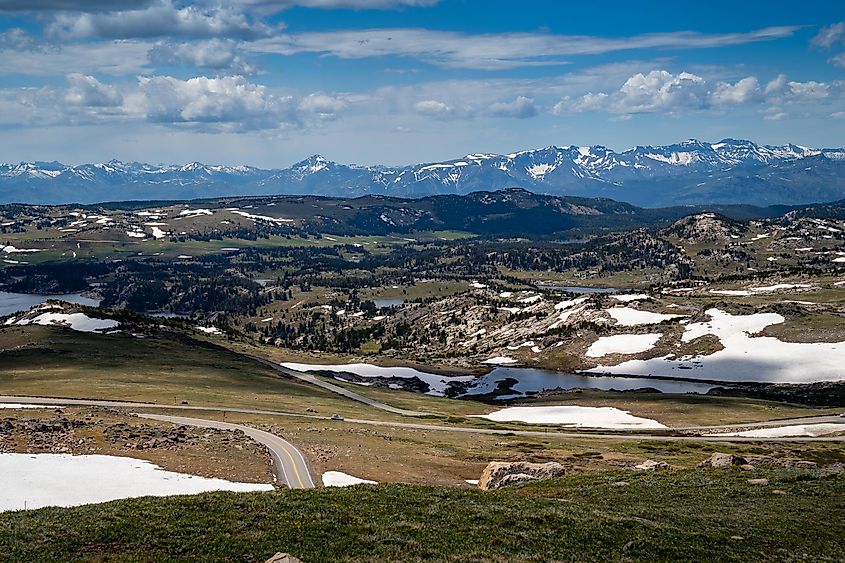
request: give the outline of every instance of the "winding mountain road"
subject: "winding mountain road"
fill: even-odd
[[[271,433],[247,426],[211,420],[166,415],[144,414],[138,413],[139,417],[182,425],[225,430],[239,430],[254,440],[267,447],[273,460],[278,482],[287,484],[290,489],[307,489],[315,487],[306,459],[297,448],[282,438]]]
[[[838,442],[845,441],[845,436],[799,437],[774,437],[710,436],[699,434],[653,434],[624,430],[613,433],[605,431],[598,432],[589,430],[578,432],[481,428],[347,418],[342,422],[375,426],[430,431],[476,434],[542,437],[556,437],[568,439],[600,439],[670,441],[740,442]],[[331,417],[277,411],[208,406],[171,405],[120,401],[10,396],[0,396],[0,403],[15,403],[60,406],[98,406],[118,408],[185,410],[208,412],[223,412],[301,418],[326,421],[331,421]],[[698,426],[666,430],[704,433],[721,430],[822,423],[841,423],[845,432],[845,422],[835,414],[815,417],[808,417],[739,424],[731,426]],[[203,419],[194,419],[204,422],[217,422]]]

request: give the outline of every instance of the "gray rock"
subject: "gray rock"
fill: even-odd
[[[715,452],[708,458],[699,464],[699,467],[728,467],[736,465],[746,465],[748,461],[744,458],[730,454]]]
[[[524,482],[556,478],[564,475],[565,469],[561,464],[554,462],[540,464],[523,462],[490,462],[484,470],[479,481],[479,488],[483,490],[494,490]]]
[[[278,552],[267,560],[265,563],[303,563],[301,560],[287,553]]]
[[[671,469],[671,465],[665,462],[661,461],[647,460],[640,464],[634,466],[635,469],[640,470],[648,470],[652,471],[661,470],[667,470]]]

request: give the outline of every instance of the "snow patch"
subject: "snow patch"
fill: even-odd
[[[586,357],[601,357],[610,354],[634,354],[644,352],[653,348],[657,342],[663,335],[660,332],[650,334],[624,334],[601,337],[589,347],[586,353]]]
[[[531,424],[549,424],[562,425],[581,428],[624,429],[663,429],[667,427],[654,420],[633,416],[629,412],[612,407],[552,406],[544,407],[510,407],[498,410],[485,415],[471,415],[498,422],[523,422]]]
[[[817,437],[836,433],[845,432],[845,423],[840,424],[832,423],[820,423],[818,424],[795,425],[757,429],[730,433],[714,434],[710,434],[706,436],[726,436],[747,437],[770,438],[793,437]]]
[[[66,454],[25,454],[5,453],[0,455],[0,475],[3,475],[4,485],[0,490],[0,511],[40,508],[50,506],[68,507],[105,502],[118,499],[148,496],[163,496],[193,494],[211,491],[233,491],[237,492],[270,491],[274,489],[272,485],[230,482],[222,479],[213,479],[162,470],[159,466],[146,461],[132,458],[100,455],[73,456]]]
[[[377,482],[375,481],[363,479],[338,471],[327,471],[322,474],[322,479],[324,487],[345,487],[363,484],[377,484]]]
[[[667,314],[657,313],[635,309],[628,307],[615,307],[606,311],[616,322],[616,326],[632,326],[654,324],[669,320],[686,317],[685,315]]]
[[[451,382],[465,382],[474,380],[474,376],[448,376],[429,373],[406,367],[385,367],[362,363],[332,365],[314,364],[305,364],[289,362],[280,364],[289,369],[305,372],[315,372],[350,373],[365,378],[380,378],[385,379],[394,378],[409,379],[415,377],[429,385],[428,395],[442,396]]]
[[[845,380],[842,366],[845,362],[845,342],[831,343],[806,343],[784,342],[774,337],[752,336],[770,325],[784,322],[784,317],[775,313],[761,313],[749,315],[733,315],[714,308],[705,311],[711,321],[688,324],[681,341],[688,342],[707,335],[717,336],[724,349],[705,356],[681,357],[672,354],[647,360],[631,360],[612,366],[600,366],[585,371],[596,373],[608,373],[624,375],[660,376],[714,381],[784,383],[797,384]]]
[[[119,322],[109,319],[94,319],[82,313],[74,313],[70,314],[47,312],[39,315],[31,319],[23,319],[16,322],[15,325],[24,326],[33,324],[44,326],[58,326],[72,329],[76,331],[98,333],[103,331],[118,328]]]
[[[517,360],[506,356],[498,356],[483,361],[482,363],[486,364],[497,365],[504,365],[517,363]]]

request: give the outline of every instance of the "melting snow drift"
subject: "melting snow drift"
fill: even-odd
[[[833,343],[804,343],[784,342],[774,337],[752,336],[770,325],[784,322],[784,317],[775,313],[763,313],[748,315],[733,315],[714,308],[705,311],[711,321],[688,324],[681,340],[687,343],[707,335],[716,336],[724,348],[706,356],[677,357],[671,354],[663,357],[646,360],[631,360],[612,366],[598,366],[586,372],[632,375],[680,377],[688,379],[737,382],[744,381],[774,383],[809,383],[827,381],[839,381],[845,379],[845,342]]]
[[[28,325],[33,324],[47,326],[57,326],[66,327],[76,331],[85,332],[100,332],[117,328],[119,324],[118,322],[110,319],[94,319],[82,313],[78,313],[68,314],[47,312],[49,313],[43,313],[31,319],[23,319],[14,323],[18,325]]]
[[[429,388],[428,394],[442,396],[451,382],[464,382],[473,380],[474,376],[448,376],[429,373],[406,367],[385,367],[362,363],[333,365],[293,363],[289,362],[280,364],[289,369],[300,371],[343,373],[351,373],[360,377],[389,379],[394,378],[410,379],[415,377],[428,384]]]
[[[763,428],[739,432],[716,434],[711,434],[708,436],[725,436],[748,437],[769,438],[792,437],[816,437],[839,433],[845,433],[845,423],[841,424],[831,423],[818,423],[820,424],[796,425],[785,426],[779,427]]]
[[[66,454],[22,454],[6,453],[0,455],[0,473],[3,477],[3,486],[0,490],[0,511],[41,508],[48,506],[66,507],[105,502],[118,499],[146,496],[164,496],[201,493],[211,491],[233,491],[237,492],[270,491],[274,489],[272,485],[230,482],[222,479],[212,479],[166,471],[147,461],[132,458],[100,455],[73,456]]]
[[[363,479],[337,471],[329,471],[322,474],[322,480],[325,487],[344,487],[362,484],[377,484],[377,482],[375,481]]]
[[[589,347],[586,352],[586,356],[591,357],[601,357],[610,354],[634,354],[647,351],[654,347],[658,340],[662,337],[662,333],[653,333],[651,334],[624,334],[601,337]]]
[[[629,412],[610,407],[552,406],[542,407],[512,407],[501,409],[485,415],[474,415],[474,416],[498,422],[522,422],[534,424],[554,424],[585,428],[618,429],[663,429],[667,427],[654,420],[633,416]]]
[[[659,323],[665,321],[684,317],[684,315],[653,313],[655,312],[643,311],[628,307],[615,307],[607,310],[607,312],[612,318],[616,320],[616,326],[633,326]]]

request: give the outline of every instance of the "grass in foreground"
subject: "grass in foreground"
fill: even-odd
[[[802,471],[691,470],[653,474],[635,474],[620,471],[570,475],[562,479],[493,493],[465,489],[391,485],[276,493],[238,494],[218,493],[189,497],[135,499],[69,509],[49,509],[0,515],[0,550],[8,560],[263,561],[277,551],[289,552],[306,561],[449,560],[540,561],[544,560],[709,561],[780,561],[795,560],[832,561],[845,559],[845,477]],[[770,485],[749,485],[748,477],[768,477]]]

